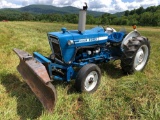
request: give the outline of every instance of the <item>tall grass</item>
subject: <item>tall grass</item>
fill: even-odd
[[[70,24],[50,23],[26,22],[0,22],[0,119],[12,120],[21,119],[43,119],[47,120],[51,119],[60,120],[91,120],[95,119],[100,120],[104,119],[108,120],[131,119],[135,119],[160,120],[160,28],[148,27],[139,27],[138,29],[141,33],[143,35],[149,38],[151,43],[151,55],[148,64],[143,72],[136,73],[132,75],[125,75],[122,73],[120,65],[119,66],[120,61],[112,62],[105,64],[101,64],[100,66],[102,73],[102,78],[101,83],[97,91],[93,94],[77,93],[74,87],[74,81],[69,83],[61,82],[54,82],[58,95],[58,100],[53,114],[48,114],[44,109],[40,103],[17,71],[16,68],[19,62],[19,60],[12,50],[14,48],[18,48],[22,49],[31,53],[37,51],[44,55],[48,56],[51,52],[47,39],[46,33],[50,31],[60,31],[61,27],[65,27],[70,30],[73,29],[77,29],[77,25]],[[118,30],[121,29],[121,26],[112,26]],[[131,26],[126,28],[128,32],[132,30]],[[90,28],[94,26],[88,25],[87,28]]]

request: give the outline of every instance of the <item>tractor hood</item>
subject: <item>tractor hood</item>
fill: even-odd
[[[108,36],[108,35],[104,30],[102,27],[95,27],[95,28],[88,30],[83,31],[85,32],[80,32],[77,30],[68,31],[66,28],[62,28],[62,31],[60,32],[52,32],[48,33],[48,37],[51,48],[53,53],[60,52],[61,52],[61,57],[58,59],[62,59],[61,60],[68,63],[71,59],[73,56],[75,52],[77,47],[81,47],[90,46],[101,44],[107,42]]]
[[[64,42],[69,40],[73,40],[75,45],[76,44],[78,43],[78,40],[82,39],[86,39],[86,40],[90,38],[97,38],[97,40],[98,41],[99,39],[98,38],[101,37],[108,36],[108,33],[107,35],[102,27],[96,27],[89,30],[86,30],[83,32],[82,33],[77,30],[73,30],[69,31],[65,28],[60,29],[63,31],[57,32],[52,32],[48,33],[48,36],[54,36],[58,38],[60,42],[61,41],[62,41]],[[90,42],[92,41],[87,41]],[[64,39],[65,38],[67,39]]]

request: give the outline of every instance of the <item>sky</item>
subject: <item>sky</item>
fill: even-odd
[[[72,6],[80,8],[84,5],[84,2],[87,2],[88,4],[88,8],[89,10],[105,12],[110,13],[122,12],[122,11],[135,9],[141,7],[141,6],[145,8],[151,6],[155,6],[160,5],[160,0],[0,0],[0,9],[3,8],[18,8],[32,4],[40,4],[51,5],[59,7],[68,6]]]

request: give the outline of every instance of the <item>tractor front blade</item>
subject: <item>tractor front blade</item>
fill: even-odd
[[[45,109],[46,109],[50,112],[52,112],[55,106],[56,101],[57,97],[56,91],[54,86],[52,84],[46,69],[44,65],[36,60],[35,58],[28,53],[26,52],[15,48],[14,51],[19,57],[20,58],[20,62],[18,66],[17,65],[17,69],[24,79],[31,89],[32,90],[43,105]]]

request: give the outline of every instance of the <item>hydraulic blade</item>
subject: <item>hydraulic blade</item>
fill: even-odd
[[[46,69],[44,65],[36,60],[33,56],[26,52],[15,48],[14,51],[19,57],[20,59],[20,63],[17,67],[17,69],[24,79],[31,89],[32,90],[43,105],[45,109],[46,109],[50,112],[52,112],[54,108],[56,103],[57,95],[55,88],[52,84]]]

